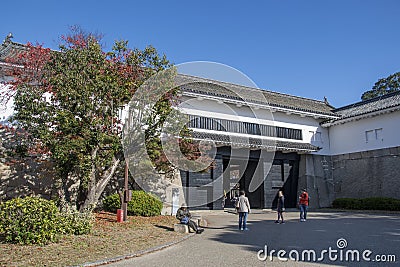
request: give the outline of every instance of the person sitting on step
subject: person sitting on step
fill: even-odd
[[[199,227],[196,222],[195,222],[190,218],[192,217],[190,212],[186,204],[182,204],[182,206],[177,210],[176,217],[180,222],[181,223],[187,225],[192,229],[198,234],[201,234],[204,230],[204,229]]]

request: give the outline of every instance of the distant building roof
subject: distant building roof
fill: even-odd
[[[241,85],[192,76],[179,74],[177,78],[178,82],[185,85],[181,86],[184,93],[192,93],[209,96],[213,96],[247,102],[255,104],[267,105],[273,108],[282,108],[304,112],[309,112],[315,114],[334,116],[336,115],[332,112],[334,108],[325,101],[314,100],[271,91],[254,88]],[[265,99],[259,99],[261,95]]]
[[[313,114],[320,115],[321,118],[329,119],[321,124],[324,126],[328,126],[332,124],[343,123],[357,117],[399,107],[400,109],[400,92],[396,92],[364,101],[359,102],[336,109],[330,105],[327,101],[323,101],[300,97],[236,84],[187,75],[179,74],[176,79],[180,83],[185,85],[181,86],[183,93],[189,93],[206,96],[217,97],[224,99],[240,101],[244,104],[249,103],[267,106],[278,109],[286,109],[290,111],[295,111]],[[15,57],[17,54],[27,49],[25,45],[11,41],[12,34],[9,34],[0,46],[0,68],[8,63],[8,59]]]
[[[342,123],[363,117],[374,116],[379,114],[396,110],[400,110],[400,91],[395,92],[391,93],[385,95],[373,98],[368,100],[362,101],[333,110],[334,113],[340,116],[339,118],[326,121],[321,125],[328,126],[335,124],[339,124]]]
[[[336,116],[332,111],[334,108],[325,101],[321,101],[294,96],[240,85],[224,82],[186,75],[179,74],[177,78],[178,82],[183,82],[188,85],[183,86],[183,91],[207,95],[218,96],[223,98],[239,100],[279,108],[283,108],[305,112],[312,112],[310,113],[332,116]],[[7,63],[7,59],[12,58],[26,49],[26,45],[14,42],[11,39],[13,35],[9,34],[0,46],[0,63]],[[260,99],[260,94],[264,95],[264,99]]]
[[[7,36],[3,43],[0,46],[0,62],[7,62],[7,60],[14,57],[23,51],[24,51],[27,49],[25,45],[11,41],[12,36]]]

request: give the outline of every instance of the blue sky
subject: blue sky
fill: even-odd
[[[277,1],[154,1],[95,1],[89,0],[49,1],[20,1],[6,1],[0,5],[2,10],[0,29],[0,36],[2,40],[11,31],[14,36],[14,41],[24,43],[28,41],[41,43],[52,48],[57,48],[59,36],[68,32],[69,26],[78,25],[87,30],[103,33],[105,46],[111,46],[114,40],[124,39],[129,41],[131,47],[143,48],[150,43],[176,64],[193,61],[213,61],[228,65],[241,71],[254,81],[261,88],[321,100],[326,96],[331,104],[338,107],[359,101],[362,93],[371,88],[376,81],[400,70],[400,17],[398,13],[400,9],[400,1],[393,0]]]

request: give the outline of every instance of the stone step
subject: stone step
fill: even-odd
[[[181,233],[190,233],[194,231],[187,225],[178,223],[176,224],[174,224],[174,231]]]
[[[195,221],[198,225],[199,226],[203,227],[207,227],[207,221],[204,219],[203,219],[201,215],[197,214],[192,214],[192,216],[191,220]]]
[[[191,218],[192,221],[193,219],[194,223],[195,221],[197,225],[200,226],[202,222],[202,217],[201,215],[193,214]]]

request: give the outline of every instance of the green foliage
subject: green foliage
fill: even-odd
[[[379,79],[374,85],[371,90],[365,91],[361,97],[362,101],[369,99],[380,96],[390,93],[395,92],[400,90],[400,72],[397,72],[385,78]]]
[[[0,225],[5,237],[5,242],[10,242],[24,244],[40,244],[42,245],[51,242],[57,241],[59,237],[59,228],[58,220],[59,212],[54,202],[45,200],[40,198],[28,197],[24,198],[17,198],[4,202],[0,204]]]
[[[361,205],[360,204],[360,199],[350,198],[338,198],[333,201],[332,206],[333,208],[346,209],[360,209]]]
[[[145,216],[145,217],[161,215],[162,202],[153,196],[143,191],[136,191],[136,190],[132,192],[132,200],[128,202],[128,215]],[[119,194],[114,194],[107,197],[103,200],[103,206],[104,210],[112,212],[116,212],[117,209],[120,209],[121,205]]]
[[[103,205],[103,210],[111,212],[116,213],[117,209],[120,209],[121,207],[121,202],[119,194],[116,193],[108,196],[105,198],[104,199],[102,203]]]
[[[70,212],[60,213],[59,223],[60,221],[60,227],[63,234],[67,234],[80,235],[91,233],[90,232],[93,226],[94,218],[92,214],[90,213]]]
[[[400,199],[389,198],[377,197],[371,198],[358,199],[354,198],[339,198],[334,200],[332,204],[333,208],[345,209],[358,210],[381,210],[396,211],[400,211]]]
[[[27,197],[25,198],[17,198],[4,202],[0,203],[0,231],[4,236],[6,242],[25,244],[38,244],[43,245],[51,242],[55,242],[59,240],[62,234],[85,234],[91,231],[93,220],[92,216],[88,214],[68,213],[60,213],[54,202],[40,198],[34,197]]]
[[[14,60],[24,67],[19,67],[14,70],[14,77],[10,85],[14,97],[15,122],[31,134],[33,138],[49,150],[58,172],[62,188],[68,196],[69,177],[76,177],[80,183],[78,195],[83,200],[83,206],[77,207],[81,210],[95,207],[97,200],[94,196],[99,196],[122,156],[121,135],[121,122],[119,116],[120,108],[128,103],[138,88],[143,82],[158,71],[171,67],[165,56],[160,56],[155,48],[150,46],[143,50],[129,49],[127,41],[116,41],[111,51],[103,51],[99,37],[85,32],[78,28],[73,28],[70,35],[62,36],[63,41],[58,52],[51,51],[40,46],[27,45],[27,49]],[[160,127],[158,123],[150,127]]]
[[[143,191],[133,191],[132,194],[132,199],[128,204],[128,214],[140,216],[156,216],[161,214],[162,204],[162,202],[151,195]]]

